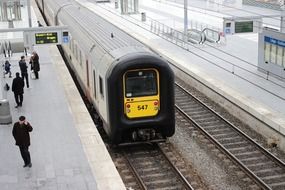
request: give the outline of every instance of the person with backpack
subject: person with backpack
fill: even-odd
[[[5,75],[9,73],[9,78],[13,77],[12,76],[11,69],[11,65],[9,61],[7,59],[4,64],[4,71],[5,69],[4,77],[5,79]]]

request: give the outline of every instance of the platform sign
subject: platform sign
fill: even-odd
[[[235,33],[242,33],[249,32],[253,32],[253,21],[236,21],[235,24]]]
[[[62,43],[69,43],[69,36],[67,31],[66,31],[62,33]]]
[[[231,33],[229,34],[248,33],[258,33],[262,27],[262,20],[263,16],[261,16],[257,15],[259,16],[254,16],[236,17],[232,16],[223,18],[224,19],[223,23],[223,27],[224,31],[226,34]]]
[[[231,28],[225,28],[225,32],[223,33],[227,34],[231,34]]]
[[[279,46],[283,48],[285,48],[285,41],[283,40],[273,38],[268,36],[264,36],[264,42],[267,42],[271,44]]]
[[[44,33],[35,33],[35,43],[38,44],[45,44],[54,43],[58,43],[58,33],[56,32],[46,32]]]
[[[29,28],[24,30],[24,46],[27,47],[31,47],[37,45],[48,45],[55,44],[57,45],[69,43],[69,33],[67,27],[68,26],[54,26],[52,27],[39,27]]]

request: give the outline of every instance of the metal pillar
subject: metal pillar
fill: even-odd
[[[1,17],[0,21],[17,20],[21,20],[21,5],[20,0],[16,0],[12,1],[5,1],[0,3],[0,7]]]
[[[138,0],[121,0],[120,2],[121,10],[121,14],[131,14],[138,13],[138,10],[139,4]]]
[[[281,13],[280,28],[280,32],[285,33],[285,17],[284,19],[285,15],[285,0],[282,0],[280,1]]]
[[[187,41],[188,26],[188,0],[184,0],[184,35],[185,39],[183,40]]]
[[[1,13],[2,21],[7,21],[8,19],[7,14],[8,16],[7,9],[7,2],[3,2],[2,4],[1,2]]]
[[[15,20],[21,20],[21,6],[20,1],[16,1],[15,3],[14,1],[14,8]]]
[[[285,17],[285,13],[282,14],[284,14],[282,17],[281,15],[281,19],[280,23],[281,21],[280,26],[280,32],[285,33],[285,18],[283,17]]]
[[[27,0],[27,3],[28,15],[29,27],[32,27],[31,12],[31,9],[30,0]]]

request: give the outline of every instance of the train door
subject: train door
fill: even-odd
[[[86,76],[87,88],[90,89],[90,85],[89,76],[89,63],[88,65],[89,62],[87,58],[86,60]]]
[[[97,93],[98,90],[96,89],[98,88],[97,85],[98,81],[97,79],[98,77],[96,73],[97,72],[94,63],[93,65],[94,58],[93,60],[90,56],[87,61],[86,59],[86,69],[87,67],[89,71],[90,69],[90,72],[88,76],[86,74],[86,77],[89,82],[89,86],[91,98],[93,102],[93,103],[98,104]]]
[[[88,76],[90,79],[90,89],[92,94],[92,98],[95,102],[97,99],[97,86],[96,88],[97,84],[96,84],[97,82],[96,77],[97,77],[95,65],[91,62],[93,61],[95,61],[91,59],[91,56],[89,59],[90,61],[89,60],[90,65],[89,63],[90,67],[90,76]]]
[[[85,77],[86,83],[85,82],[86,86],[86,94],[89,100],[92,101],[93,99],[93,95],[92,97],[93,91],[92,86],[90,84],[90,69],[91,71],[90,67],[91,69],[90,63],[86,55],[85,66],[86,71],[85,75],[86,79]]]

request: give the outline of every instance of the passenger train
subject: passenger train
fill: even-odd
[[[72,0],[36,0],[39,7],[49,25],[67,25],[70,36],[70,43],[62,46],[64,53],[84,92],[89,101],[93,104],[102,121],[103,127],[112,143],[117,144],[161,141],[173,135],[175,131],[174,88],[174,75],[167,62],[151,50],[137,40],[127,34],[103,18]]]

